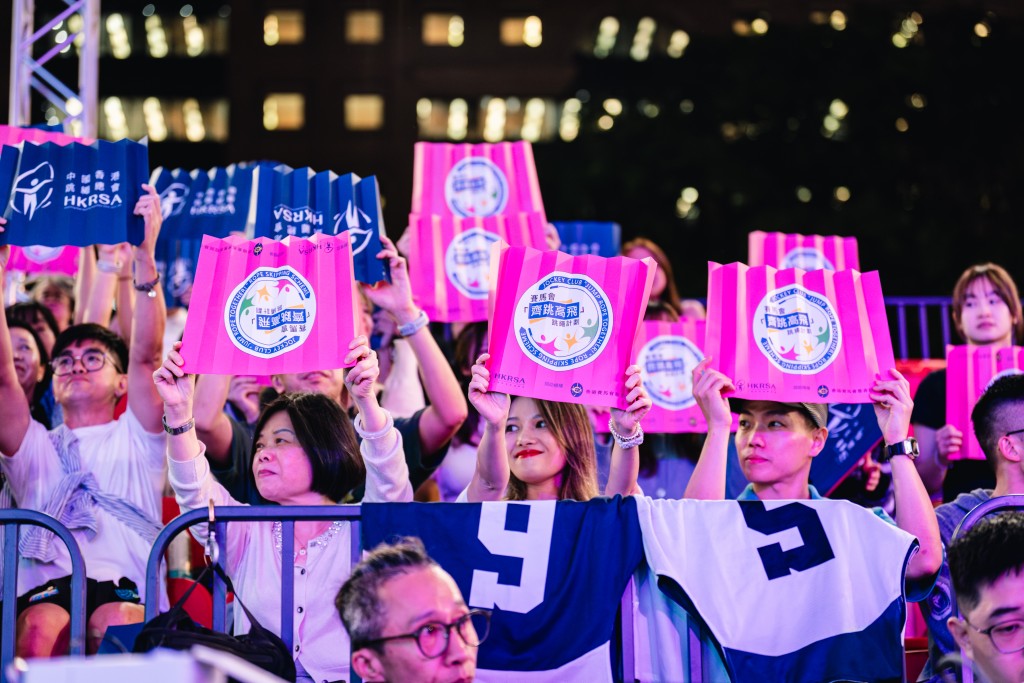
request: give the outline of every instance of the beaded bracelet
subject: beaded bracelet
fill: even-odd
[[[370,441],[384,438],[394,427],[394,420],[389,411],[384,410],[387,417],[387,421],[384,427],[380,430],[372,433],[365,431],[361,414],[357,414],[353,422],[355,430],[361,439]]]
[[[638,446],[644,442],[644,433],[642,427],[639,423],[636,426],[635,431],[631,436],[627,437],[622,435],[616,431],[613,418],[610,418],[608,423],[610,433],[621,448],[626,449]]]

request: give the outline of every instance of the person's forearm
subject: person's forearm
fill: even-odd
[[[30,417],[28,402],[18,380],[13,358],[13,349],[9,330],[6,320],[6,316],[0,315],[0,421],[4,426],[0,431],[0,451],[9,457],[18,451],[29,425]],[[4,269],[0,267],[0,283],[5,275]]]
[[[130,275],[126,276],[122,274],[118,276],[116,300],[118,330],[127,345],[131,348],[132,324],[134,316],[134,305],[135,297]]]
[[[470,502],[499,500],[507,487],[510,475],[507,452],[504,440],[505,424],[485,423],[484,431],[478,448],[476,470],[469,487],[468,495]]]
[[[467,402],[453,370],[427,327],[424,326],[411,335],[405,338],[417,359],[422,377],[422,384],[427,397],[439,418],[454,434],[466,419],[468,414]],[[394,314],[399,325],[407,324],[418,316],[419,310],[414,308]]]
[[[152,292],[156,296],[151,296],[147,293],[140,295],[135,302],[133,316],[131,355],[132,362],[151,364],[154,370],[159,366],[166,320],[166,309],[164,299],[158,285]],[[157,276],[156,264],[152,255],[137,249],[134,260],[135,270],[134,277],[136,285],[152,282]]]
[[[81,323],[94,323],[109,328],[112,315],[113,302],[118,283],[118,276],[114,273],[98,272],[91,278],[92,286],[91,291],[84,292],[85,298],[77,300],[81,311]],[[80,318],[76,313],[76,319]]]
[[[635,494],[637,490],[637,482],[639,474],[640,458],[639,447],[635,446],[625,449],[621,448],[618,442],[614,441],[611,453],[609,475],[604,495],[611,496],[618,494],[625,496]]]
[[[891,465],[895,506],[895,520],[898,527],[917,537],[921,547],[908,565],[907,579],[920,579],[934,575],[942,564],[942,544],[936,516],[927,491],[912,460],[908,456],[896,455],[891,460]]]
[[[943,462],[940,456],[938,445],[937,430],[918,424],[914,424],[914,434],[919,443],[920,454],[915,463],[917,469],[921,479],[929,494],[934,497],[941,497],[944,481],[948,468],[948,464]]]
[[[384,429],[388,423],[388,414],[379,404],[374,394],[368,397],[358,397],[353,394],[352,397],[359,414],[363,430],[369,433],[375,433]]]
[[[75,325],[83,322],[87,299],[93,288],[94,279],[97,273],[96,265],[95,246],[90,246],[79,249],[79,265],[75,280],[74,288],[75,300],[78,304],[75,311],[73,321]]]
[[[200,453],[201,447],[195,428],[191,428],[180,434],[167,436],[167,453],[172,460],[179,462],[186,462],[195,458]],[[193,418],[191,405],[168,406],[164,404],[164,417],[168,426],[173,429],[186,424]]]
[[[728,428],[717,427],[711,427],[709,431],[696,466],[684,493],[684,498],[706,500],[723,500],[725,496],[728,447],[730,432]]]

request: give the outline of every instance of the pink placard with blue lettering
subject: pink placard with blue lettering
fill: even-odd
[[[709,263],[708,312],[705,352],[714,358],[711,365],[733,379],[736,388],[735,397],[786,402],[871,403],[867,393],[878,372],[887,377],[895,362],[878,272],[816,270],[809,272],[798,269],[777,270],[767,266],[750,267],[740,263],[725,264]]]
[[[684,318],[677,322],[646,321],[641,324],[635,343],[634,362],[640,366],[644,386],[652,402],[651,411],[643,418],[643,429],[649,433],[707,433],[707,424],[693,397],[692,374],[694,368],[704,357],[706,321]]]
[[[79,259],[79,247],[69,246],[58,247],[38,246],[12,246],[9,263],[8,270],[22,272],[29,274],[48,273],[56,273],[74,276],[78,273]]]
[[[635,337],[647,305],[656,268],[653,258],[640,260],[623,257],[573,256],[557,251],[546,251],[497,243],[492,248],[491,266],[495,288],[490,304],[489,349],[490,390],[520,396],[591,405],[626,408],[624,386],[626,368],[630,365]]]
[[[773,232],[754,231],[748,235],[748,265],[753,266],[765,265],[780,269],[800,268],[806,271],[822,269],[837,271],[851,269],[860,270],[857,240],[851,237],[792,234]]]
[[[352,255],[348,232],[335,235],[318,234],[309,239],[289,237],[277,242],[269,238],[250,240],[235,235],[222,239],[205,236],[201,246],[192,298],[181,350],[187,372],[200,374],[265,375],[343,368],[350,340],[356,336],[360,306],[353,276]]]
[[[545,248],[544,228],[545,220],[542,214],[534,212],[478,218],[464,218],[436,215],[411,215],[409,223],[411,234],[408,258],[411,282],[415,303],[423,309],[431,320],[446,322],[470,322],[488,320],[487,299],[491,288],[490,267],[491,245],[501,241],[512,245]]]
[[[545,215],[531,146],[528,141],[495,143],[465,144],[419,142],[415,146],[412,213],[428,215],[433,214],[477,218],[507,214],[536,212]]]
[[[991,382],[1002,374],[1024,369],[1024,347],[1011,347],[995,350],[989,346],[947,346],[946,392],[946,422],[963,432],[963,444],[960,451],[949,455],[949,460],[985,460],[985,455],[975,434],[971,413],[978,400]]]

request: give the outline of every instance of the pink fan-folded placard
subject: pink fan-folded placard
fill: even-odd
[[[220,239],[204,235],[197,266],[192,300],[184,332],[181,351],[187,372],[260,376],[341,368],[348,351],[348,342],[357,334],[360,305],[353,275],[353,264],[348,232],[336,236],[318,234],[309,239],[289,237],[277,242],[269,238],[250,240],[237,236]]]
[[[415,144],[412,214],[434,214],[473,218],[483,218],[497,215],[536,212],[545,215],[531,146],[528,141],[469,144],[419,142]]]
[[[705,352],[713,357],[712,366],[734,379],[737,398],[770,400],[784,402],[869,403],[868,391],[878,372],[887,377],[895,362],[878,272],[778,270],[772,267],[709,263],[708,312]]]
[[[412,215],[409,222],[411,234],[409,253],[410,276],[414,299],[432,320],[447,322],[472,322],[487,320],[487,299],[491,288],[489,259],[491,255],[491,245],[501,241],[512,245],[545,248],[544,228],[545,220],[542,214],[535,212],[477,218],[465,218],[437,215]]]
[[[564,402],[625,408],[625,371],[630,363],[635,338],[646,308],[657,265],[650,258],[639,260],[622,257],[572,256],[561,252],[511,246],[501,243],[492,246],[491,269],[495,289],[490,302],[489,349],[490,391]]]
[[[963,434],[963,443],[961,451],[949,454],[949,460],[985,460],[985,455],[975,433],[971,414],[980,397],[991,383],[999,376],[1024,369],[1024,347],[1015,346],[996,350],[989,346],[947,346],[946,392],[946,417],[949,424],[959,429]]]
[[[71,246],[56,247],[40,246],[12,246],[8,269],[29,274],[46,273],[57,273],[72,276],[77,275],[79,263],[79,247]]]
[[[707,433],[706,422],[693,396],[692,373],[695,366],[704,358],[705,334],[706,321],[684,318],[677,322],[647,321],[642,323],[635,342],[635,363],[640,366],[645,388],[652,401],[652,408],[643,420],[643,428],[650,433]]]
[[[790,233],[754,231],[748,234],[748,265],[753,266],[766,265],[779,269],[800,268],[806,271],[822,269],[837,271],[860,268],[857,241],[852,237],[809,235]]]

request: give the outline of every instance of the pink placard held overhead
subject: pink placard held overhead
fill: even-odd
[[[652,408],[643,420],[643,427],[647,433],[707,433],[707,424],[693,397],[692,374],[694,368],[704,357],[706,321],[684,318],[678,322],[646,321],[642,323],[635,340],[634,362],[640,366],[644,385],[652,401]]]
[[[347,231],[335,236],[318,234],[309,239],[289,237],[277,242],[269,238],[250,240],[235,235],[222,239],[204,236],[197,265],[191,305],[184,332],[181,351],[187,372],[259,376],[342,368],[350,340],[356,336],[360,305],[354,282],[351,248]]]
[[[887,377],[895,362],[878,272],[816,270],[809,273],[799,269],[777,270],[767,266],[750,267],[739,263],[724,265],[709,262],[708,313],[705,353],[715,358],[711,365],[734,380],[737,398],[793,402],[844,403],[869,403],[868,392],[877,372]]]
[[[487,300],[491,287],[489,262],[492,244],[503,241],[513,246],[528,246],[540,249],[545,248],[544,228],[546,221],[541,213],[491,216],[487,218],[464,218],[435,215],[410,215],[409,269],[414,300],[432,320],[444,322],[471,322],[487,320]]]
[[[753,266],[767,265],[778,269],[799,268],[808,271],[823,269],[836,271],[860,269],[857,242],[853,237],[789,234],[774,232],[753,231],[748,235],[748,265]]]
[[[89,145],[96,141],[92,138],[76,137],[61,132],[32,128],[23,128],[14,126],[0,125],[0,144],[13,145],[25,141],[41,144],[47,142],[52,142],[62,146],[75,142]]]
[[[985,460],[985,455],[975,434],[971,413],[982,394],[994,379],[1004,373],[1021,370],[1024,359],[1024,347],[1010,347],[996,351],[989,347],[947,346],[946,392],[946,422],[963,432],[963,444],[960,451],[949,455],[949,460]]]
[[[37,246],[28,246],[24,247],[12,246],[8,270],[22,272],[29,274],[46,273],[57,273],[72,276],[77,275],[79,262],[79,247],[69,246],[59,247]]]
[[[463,144],[419,142],[415,144],[412,214],[433,214],[480,218],[497,215],[535,212],[545,215],[531,146],[528,141],[515,142]]]
[[[491,269],[495,290],[490,302],[489,349],[490,391],[564,402],[626,408],[624,392],[625,371],[630,363],[634,340],[645,311],[657,266],[651,258],[639,260],[622,257],[573,256],[557,251],[544,251],[499,243],[492,246]]]

